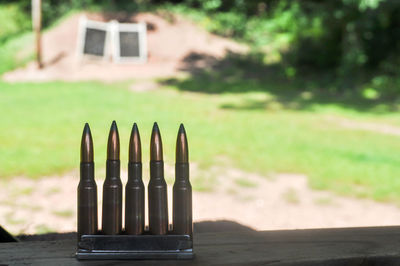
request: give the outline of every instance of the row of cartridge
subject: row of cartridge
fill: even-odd
[[[188,144],[185,130],[182,123],[179,128],[176,145],[175,181],[173,188],[173,218],[172,231],[169,231],[168,219],[167,186],[164,176],[164,168],[162,142],[160,133],[157,123],[153,125],[150,147],[150,180],[148,184],[148,216],[149,224],[148,231],[145,231],[145,188],[142,179],[142,159],[140,135],[136,122],[133,126],[131,133],[129,145],[128,179],[125,189],[125,229],[122,228],[122,193],[123,188],[120,176],[120,150],[119,135],[116,122],[112,122],[108,139],[106,169],[106,176],[103,186],[102,217],[102,229],[98,232],[97,195],[97,187],[94,176],[94,159],[93,142],[89,126],[86,122],[83,132],[81,143],[80,181],[78,187],[78,241],[82,235],[118,235],[122,234],[135,235],[149,234],[156,235],[174,234],[179,235],[192,235],[192,191],[189,178]]]

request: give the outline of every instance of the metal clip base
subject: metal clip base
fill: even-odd
[[[175,260],[186,260],[194,258],[192,238],[188,235],[82,235],[78,245],[76,256],[77,260],[92,260],[121,259],[156,260],[164,260],[168,259]]]

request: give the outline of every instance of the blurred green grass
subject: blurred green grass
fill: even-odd
[[[398,136],[344,127],[331,118],[345,118],[365,122],[384,122],[391,125],[400,125],[400,119],[397,112],[377,112],[360,111],[332,103],[313,103],[312,108],[294,110],[286,108],[268,92],[255,92],[208,94],[181,91],[174,85],[163,86],[161,90],[137,93],[128,90],[132,82],[109,84],[94,82],[67,83],[63,82],[11,84],[0,82],[0,104],[2,112],[0,119],[0,177],[5,178],[20,175],[36,178],[44,175],[59,174],[78,167],[80,140],[84,122],[90,122],[94,141],[96,168],[104,169],[107,137],[112,120],[116,120],[120,131],[122,166],[127,160],[127,150],[130,131],[133,122],[137,122],[141,133],[144,163],[148,163],[148,150],[151,128],[154,121],[159,123],[164,145],[164,152],[167,162],[173,163],[177,130],[181,121],[185,124],[190,147],[190,159],[205,168],[215,164],[238,168],[267,175],[280,172],[306,174],[313,188],[331,190],[341,194],[352,195],[386,201],[400,202],[400,180],[398,176],[400,169],[400,140]],[[270,99],[268,106],[253,109],[239,108],[226,108],[226,106],[241,106],[252,100],[261,100]]]

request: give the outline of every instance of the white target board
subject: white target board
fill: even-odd
[[[78,42],[78,56],[81,57],[86,56],[90,58],[101,58],[105,59],[110,53],[110,30],[111,28],[109,23],[102,22],[89,20],[84,16],[82,16],[79,23]]]
[[[142,63],[147,61],[147,48],[146,23],[124,23],[112,22],[112,36],[113,58],[115,62],[124,63]]]
[[[103,22],[89,20],[82,15],[79,25],[78,48],[78,57],[101,58],[105,59],[112,55],[113,62],[122,63],[143,63],[147,61],[147,48],[146,23],[118,23],[117,21]]]

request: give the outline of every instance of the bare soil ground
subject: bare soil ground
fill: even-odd
[[[268,177],[231,168],[214,167],[204,171],[192,163],[191,175],[192,183],[206,190],[202,192],[195,191],[193,195],[194,215],[194,221],[205,221],[228,220],[259,230],[341,227],[396,225],[400,219],[400,210],[397,206],[375,202],[370,200],[340,197],[325,191],[315,191],[308,188],[306,176],[295,174],[279,174]],[[15,234],[22,234],[43,233],[51,231],[68,232],[76,230],[76,190],[78,182],[78,172],[74,171],[66,175],[46,177],[39,180],[33,180],[21,177],[0,183],[0,223],[8,230]],[[171,192],[174,168],[172,165],[166,165],[166,175],[169,186],[169,210],[171,218]],[[97,180],[99,199],[99,217],[101,212],[101,189],[104,178],[99,176]],[[126,172],[122,173],[123,184],[126,182]],[[208,183],[199,183],[205,180]],[[100,175],[105,175],[100,171]]]
[[[143,64],[118,64],[111,62],[110,58],[103,60],[81,60],[77,55],[78,31],[79,17],[84,14],[77,14],[71,16],[54,28],[44,33],[43,38],[43,61],[45,66],[42,70],[38,70],[34,62],[29,63],[26,67],[3,74],[3,79],[10,82],[25,81],[39,81],[62,80],[70,81],[85,80],[95,80],[110,81],[143,78],[166,77],[176,75],[179,71],[184,60],[192,54],[202,54],[217,58],[223,57],[227,51],[241,52],[246,51],[246,47],[231,40],[208,33],[191,22],[175,15],[166,14],[141,13],[131,16],[120,14],[109,14],[87,13],[85,15],[90,19],[100,21],[108,21],[115,19],[125,22],[146,22],[148,30],[148,62]]]
[[[344,118],[342,117],[328,116],[327,119],[329,121],[339,125],[345,128],[359,130],[375,132],[387,135],[400,136],[400,127],[395,126],[388,124],[383,123],[363,122],[356,121],[349,119]]]

